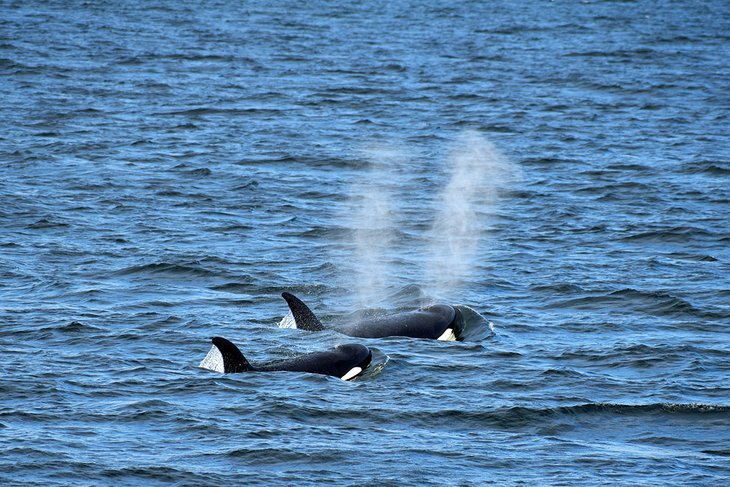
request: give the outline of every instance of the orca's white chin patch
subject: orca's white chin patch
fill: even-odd
[[[360,374],[363,370],[361,367],[354,367],[347,373],[343,376],[340,378],[345,381],[346,381],[351,379],[355,377]]]
[[[223,356],[217,347],[214,344],[206,356],[199,365],[199,367],[221,373],[225,372]]]
[[[437,340],[446,341],[456,341],[456,336],[454,332],[453,328],[447,328],[442,334],[442,335],[437,338]]]

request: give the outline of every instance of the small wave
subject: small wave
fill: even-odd
[[[618,308],[622,311],[626,311],[629,304],[634,311],[641,311],[649,314],[661,316],[684,314],[703,315],[703,312],[685,300],[663,292],[642,291],[628,288],[622,290],[614,291],[607,294],[587,296],[565,300],[549,304],[545,307],[549,309],[554,308],[567,308],[589,310],[605,307]]]
[[[282,114],[282,110],[274,109],[250,108],[222,108],[200,107],[183,110],[153,113],[154,116],[182,116],[199,117],[209,115],[242,116],[260,115],[273,116],[277,116]]]
[[[147,420],[162,420],[169,419],[171,415],[170,410],[172,406],[170,403],[160,400],[153,399],[151,400],[140,401],[122,405],[115,416],[120,421],[126,420],[128,421]]]
[[[493,323],[485,318],[476,311],[468,306],[462,305],[455,306],[459,311],[463,321],[463,328],[461,335],[463,341],[471,342],[485,340],[495,334],[495,327]]]
[[[730,457],[730,450],[702,450],[703,453],[714,455]]]
[[[512,25],[501,26],[494,28],[481,28],[476,30],[475,33],[486,34],[511,35],[525,33],[546,31],[550,29],[550,27],[540,25],[526,24],[516,24]]]
[[[715,234],[706,230],[699,228],[687,226],[678,226],[673,228],[643,232],[621,238],[620,240],[628,242],[658,242],[681,243],[686,243],[703,238],[711,238],[716,236]]]
[[[333,241],[342,240],[350,237],[351,231],[350,229],[344,227],[328,226],[316,226],[306,230],[281,233],[288,237],[295,237],[303,239],[329,239]]]
[[[707,174],[717,176],[730,176],[730,165],[727,166],[718,161],[695,161],[697,162],[688,163],[681,167],[680,172],[690,174]]]
[[[55,221],[43,218],[27,226],[26,228],[31,229],[41,229],[60,228],[69,227],[70,225],[66,223],[60,222]]]
[[[565,158],[549,157],[532,157],[528,158],[522,159],[521,163],[528,165],[544,165],[549,166],[561,164],[566,164],[571,165],[580,163],[580,161],[576,159]]]
[[[494,423],[496,425],[521,425],[525,426],[542,424],[545,419],[568,416],[616,415],[625,416],[687,415],[707,419],[717,417],[721,417],[729,420],[730,406],[694,403],[685,404],[679,403],[625,404],[616,403],[586,403],[577,405],[542,408],[534,408],[521,406],[502,408],[496,410],[484,412],[453,411],[441,412],[442,416],[460,417],[478,422]]]
[[[614,58],[637,59],[652,59],[659,55],[654,49],[639,47],[640,48],[628,49],[624,49],[601,51],[591,50],[593,51],[574,52],[565,54],[569,57],[603,57]]]
[[[16,446],[18,447],[13,447],[7,450],[3,450],[3,456],[20,455],[27,457],[34,457],[37,461],[41,459],[38,457],[54,458],[63,457],[68,459],[69,455],[65,453],[56,451],[51,452],[44,449]]]
[[[575,284],[569,283],[558,283],[560,284],[544,285],[539,285],[531,287],[530,289],[535,292],[552,293],[561,294],[580,293],[585,291],[581,287]]]
[[[210,287],[211,290],[218,291],[241,294],[247,294],[252,288],[253,278],[249,276],[245,276],[242,280],[242,282],[230,282]]]
[[[289,154],[277,154],[264,155],[260,157],[243,159],[238,161],[237,164],[246,166],[253,165],[277,165],[281,164],[288,165],[298,165],[305,166],[309,168],[319,167],[324,168],[358,168],[362,167],[364,163],[358,159],[351,159],[332,157],[321,157],[293,156]]]
[[[259,182],[255,180],[251,180],[249,181],[244,183],[236,186],[231,190],[235,191],[240,191],[255,188],[259,186]]]
[[[66,333],[80,333],[95,332],[103,330],[100,328],[85,324],[78,321],[73,321],[67,324],[55,327],[52,329],[54,330]]]
[[[378,376],[383,370],[390,360],[389,356],[376,348],[371,348],[372,355],[372,359],[370,364],[360,376],[355,378],[353,382],[357,382],[365,380],[370,380]]]
[[[724,415],[730,412],[730,405],[719,405],[699,403],[662,403],[640,404],[592,403],[582,404],[582,405],[563,407],[557,408],[557,412],[571,414],[588,414],[608,412],[617,414],[628,413],[656,413],[673,414],[714,415]]]
[[[222,226],[218,226],[206,227],[205,230],[211,232],[219,233],[242,232],[248,232],[257,228],[253,225],[249,225],[236,223]]]
[[[345,86],[342,86],[325,90],[325,94],[332,95],[364,96],[371,95],[390,95],[397,96],[401,94],[399,90],[387,88],[382,86],[378,87]]]
[[[626,171],[645,172],[653,170],[649,166],[641,164],[635,163],[614,163],[606,166],[606,169],[614,171]]]
[[[197,485],[203,485],[210,484],[210,480],[199,475],[186,471],[166,466],[150,465],[151,466],[130,467],[114,469],[106,469],[102,471],[103,478],[114,479],[119,483],[119,479],[134,479],[134,483],[138,483],[142,480],[151,481],[162,482],[166,484],[178,483],[181,478],[185,478],[187,482],[192,480],[192,484]]]
[[[636,303],[640,305],[640,309],[651,314],[664,315],[679,313],[698,313],[699,311],[688,302],[682,299],[663,292],[651,292],[639,291],[632,289],[625,289],[611,293],[611,296],[616,296]]]
[[[569,406],[547,407],[537,407],[517,406],[478,410],[449,409],[398,411],[386,410],[375,406],[362,414],[376,420],[404,424],[428,425],[443,424],[468,428],[494,428],[512,431],[530,428],[543,428],[547,421],[553,421],[569,418],[577,419],[607,416],[648,418],[685,416],[698,421],[704,420],[725,423],[730,422],[730,406],[703,404],[662,403],[642,404],[596,403],[584,403]],[[349,418],[352,412],[348,409],[314,408],[309,407],[294,412],[288,409],[283,409],[276,413],[299,417],[304,414],[308,417],[324,421],[328,419]]]
[[[602,193],[625,190],[631,191],[648,192],[650,188],[650,186],[646,184],[633,181],[617,183],[608,184],[601,186],[593,185],[577,189],[576,193],[587,193],[591,194],[596,193]],[[601,171],[597,171],[601,175],[608,174],[607,172]],[[590,171],[595,173],[596,171]]]
[[[204,277],[217,276],[220,274],[200,266],[196,263],[184,264],[176,264],[160,262],[156,263],[133,266],[116,271],[114,274],[118,276],[141,274],[157,274],[179,276],[186,276]]]
[[[316,460],[318,462],[340,462],[347,459],[346,451],[334,448],[328,452],[322,451],[318,451],[315,458],[311,455],[298,450],[294,450],[287,448],[252,448],[242,447],[227,452],[226,455],[230,457],[239,458],[256,465],[278,464],[309,463]]]
[[[638,369],[655,368],[659,371],[665,371],[675,368],[680,368],[686,372],[703,366],[701,361],[691,359],[688,357],[703,357],[707,360],[720,360],[724,357],[722,351],[711,347],[704,347],[678,342],[673,342],[662,344],[651,345],[641,344],[619,344],[608,347],[599,344],[592,347],[580,347],[569,351],[565,351],[554,357],[555,361],[560,361],[567,364],[586,363],[610,369],[614,368],[621,369],[631,368]]]
[[[206,167],[201,168],[189,170],[186,173],[187,175],[196,177],[201,176],[209,176],[212,174],[212,170]]]
[[[559,369],[555,368],[551,368],[543,371],[539,374],[547,378],[561,377],[578,378],[585,378],[586,374],[579,372],[579,371],[567,368],[563,368]]]
[[[719,260],[715,257],[708,255],[700,254],[696,254],[677,252],[679,253],[672,253],[668,254],[669,257],[680,260],[686,260],[704,262],[716,262]]]
[[[430,301],[430,298],[426,299],[424,291],[418,284],[408,284],[386,297],[386,301],[398,305],[407,305],[414,301],[423,300]]]

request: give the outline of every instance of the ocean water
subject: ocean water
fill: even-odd
[[[514,485],[721,485],[730,478],[730,123],[730,5],[727,1],[379,2],[0,2],[0,484],[9,485],[479,485],[491,483]],[[326,323],[335,324],[356,310],[399,311],[438,301],[470,307],[484,330],[459,343],[394,338],[367,340],[287,328],[285,289],[305,299]],[[373,348],[382,367],[353,382],[301,373],[216,374],[198,367],[216,334],[234,341],[254,364],[355,341]]]

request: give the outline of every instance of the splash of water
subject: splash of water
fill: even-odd
[[[492,216],[498,202],[498,188],[515,173],[508,159],[489,141],[475,132],[465,132],[458,138],[446,162],[447,170],[450,174],[449,182],[444,186],[437,200],[436,211],[428,237],[428,256],[424,269],[424,281],[428,294],[442,298],[452,297],[475,272],[480,245],[485,239],[485,225]]]

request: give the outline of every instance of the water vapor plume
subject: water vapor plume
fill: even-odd
[[[498,200],[498,188],[515,174],[508,159],[490,142],[476,132],[466,132],[458,138],[446,162],[446,168],[449,174],[449,181],[443,188],[436,203],[433,223],[428,236],[429,251],[425,269],[424,283],[429,294],[444,299],[452,296],[475,272],[480,246],[485,236],[485,225],[494,213]]]
[[[354,258],[350,264],[354,266],[354,275],[356,286],[358,305],[362,308],[371,306],[385,297],[392,278],[392,263],[390,258],[395,241],[395,223],[393,213],[392,188],[389,183],[393,178],[393,173],[403,160],[402,154],[395,149],[382,146],[368,148],[364,153],[369,163],[368,170],[351,186],[348,210],[348,225],[352,230],[352,238],[355,248]]]
[[[406,284],[418,284],[426,296],[440,300],[458,300],[460,291],[486,263],[481,256],[491,220],[495,214],[498,203],[498,189],[517,175],[509,160],[490,142],[476,132],[467,132],[459,136],[442,164],[421,164],[406,156],[407,152],[388,146],[371,147],[364,152],[368,165],[352,184],[341,222],[348,231],[341,256],[342,280],[359,308],[372,308],[392,296],[394,290]]]

